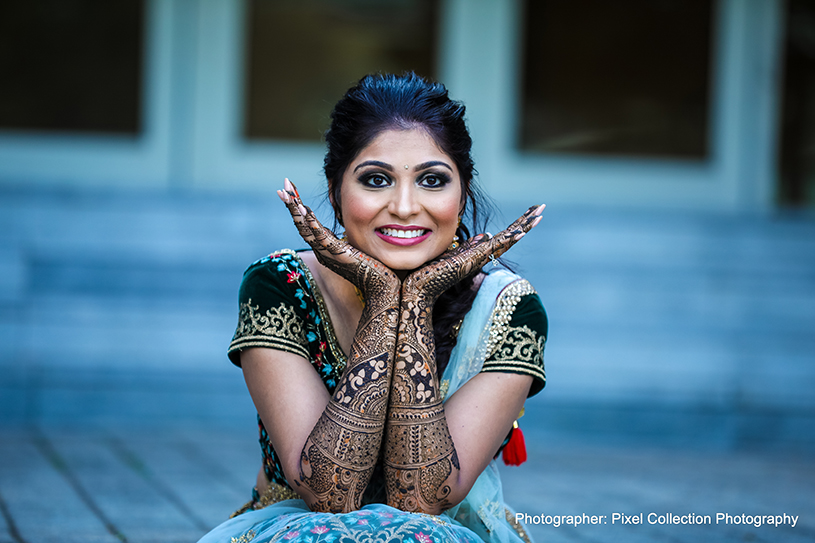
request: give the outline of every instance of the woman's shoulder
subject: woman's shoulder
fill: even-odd
[[[281,276],[285,278],[291,273],[302,272],[306,266],[298,251],[286,248],[284,248],[269,254],[255,261],[248,266],[244,273],[244,278],[267,275],[268,276]]]
[[[533,285],[526,279],[519,275],[504,269],[499,269],[487,275],[482,282],[479,291],[489,298],[489,301],[494,301],[494,307],[492,313],[493,324],[500,326],[512,323],[516,326],[528,326],[545,337],[548,330],[548,318],[539,294]]]
[[[238,352],[250,347],[265,347],[287,351],[309,358],[309,343],[312,339],[311,328],[320,324],[322,314],[315,299],[312,278],[308,269],[296,251],[282,249],[257,260],[248,267],[244,274],[239,291],[239,322],[229,350],[230,359],[239,366]]]
[[[263,257],[250,264],[243,274],[240,290],[242,299],[248,294],[258,291],[272,290],[282,292],[289,292],[294,285],[310,287],[310,274],[307,266],[298,252],[290,249],[281,249]]]
[[[482,289],[486,286],[494,303],[489,321],[489,334],[486,347],[486,360],[482,371],[506,371],[527,373],[536,378],[530,394],[536,394],[545,384],[545,376],[543,354],[548,334],[548,318],[538,292],[529,281],[518,275],[506,270],[498,270],[486,277],[482,284]]]
[[[485,299],[486,303],[494,302],[498,306],[510,306],[514,308],[528,305],[539,306],[545,317],[545,312],[537,290],[527,279],[511,271],[501,268],[485,274],[479,286],[479,296]]]

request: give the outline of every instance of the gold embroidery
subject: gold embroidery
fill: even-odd
[[[537,368],[543,367],[542,361],[545,337],[538,337],[537,332],[524,325],[520,327],[505,327],[503,342],[497,347],[493,351],[490,363],[507,361],[518,362],[523,366],[531,365]]]
[[[249,501],[236,511],[231,514],[229,518],[233,518],[250,510],[259,510],[276,503],[290,499],[300,499],[299,495],[289,488],[278,483],[268,481],[268,486],[265,492],[261,495],[257,501]]]
[[[256,534],[253,530],[249,530],[249,531],[237,538],[232,536],[230,543],[247,543],[251,542],[254,538]]]
[[[449,526],[450,524],[440,516],[423,513],[414,513],[414,515],[422,516],[429,519],[431,521],[442,526]]]
[[[250,500],[229,516],[230,519],[234,518],[252,509],[252,507],[254,503],[254,501]]]
[[[260,310],[260,305],[252,305],[252,298],[240,305],[239,323],[232,342],[231,348],[245,348],[251,346],[268,345],[269,342],[277,343],[288,350],[303,354],[308,359],[308,354],[303,345],[307,343],[304,328],[304,323],[296,313],[293,307],[287,305],[283,302],[276,308],[270,308],[264,314]]]
[[[531,540],[529,536],[526,532],[524,526],[516,519],[514,515],[509,509],[505,509],[505,515],[507,521],[511,526],[518,534],[525,543],[531,543]]]
[[[259,499],[252,507],[256,510],[261,509],[278,502],[290,499],[300,499],[299,495],[291,489],[281,484],[270,481],[268,481],[268,487],[265,492],[261,495]]]
[[[512,283],[503,290],[499,296],[492,314],[486,349],[487,358],[490,358],[496,349],[504,342],[509,330],[509,323],[516,307],[523,296],[536,293],[535,290],[529,282],[524,279],[521,279]]]
[[[441,382],[439,392],[442,399],[442,400],[446,399],[447,394],[449,390],[450,383],[450,379],[446,379]]]

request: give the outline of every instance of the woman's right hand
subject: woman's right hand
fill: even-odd
[[[501,256],[523,237],[533,228],[539,224],[545,205],[531,206],[522,216],[496,235],[479,234],[461,244],[458,248],[447,252],[414,272],[403,282],[403,298],[419,295],[434,302],[443,292],[467,277],[477,272],[491,259]]]
[[[302,238],[311,246],[318,261],[323,265],[347,280],[359,289],[366,301],[381,296],[390,298],[394,295],[398,296],[401,286],[401,282],[394,272],[378,261],[355,248],[345,241],[336,237],[334,233],[319,222],[311,209],[304,205],[294,184],[285,178],[283,190],[277,190],[278,195],[286,205]]]

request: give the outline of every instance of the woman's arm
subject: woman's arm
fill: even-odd
[[[291,365],[273,364],[277,368],[266,368],[254,359],[271,356],[263,353],[248,356],[248,378],[258,379],[249,389],[271,386],[281,393],[280,381],[285,382],[290,392],[283,392],[283,398],[272,398],[260,403],[275,422],[270,423],[274,448],[279,449],[287,479],[314,511],[345,512],[358,509],[379,454],[385,421],[397,327],[400,283],[392,271],[337,238],[320,224],[309,209],[302,205],[294,187],[287,180],[286,191],[279,193],[290,211],[300,234],[311,245],[319,262],[353,283],[364,295],[366,303],[350,351],[346,368],[331,398],[317,392],[319,378],[301,357]],[[297,429],[288,434],[281,420],[293,420]],[[262,389],[252,396],[269,397]],[[304,439],[304,428],[311,428]],[[275,353],[276,358],[290,355]],[[282,418],[283,413],[293,418]]]
[[[411,274],[403,283],[394,371],[385,436],[385,470],[388,504],[399,509],[437,514],[463,499],[498,447],[521,407],[531,384],[531,377],[498,374],[478,376],[456,393],[447,407],[442,404],[437,375],[432,318],[433,304],[446,289],[480,269],[491,256],[500,256],[537,224],[543,208],[535,206],[495,238],[477,237],[461,247]]]

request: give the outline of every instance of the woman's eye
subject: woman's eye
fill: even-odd
[[[384,187],[390,185],[390,180],[386,177],[378,174],[374,174],[366,177],[363,181],[365,184],[371,187]]]
[[[421,185],[430,188],[440,188],[444,186],[448,181],[445,177],[436,175],[426,175],[421,181]]]

